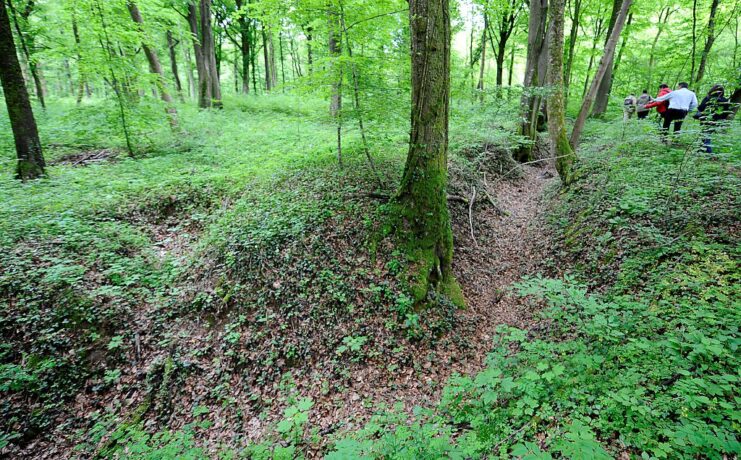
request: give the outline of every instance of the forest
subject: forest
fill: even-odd
[[[0,0],[0,161],[0,459],[146,459],[735,459],[741,455],[741,124],[740,0]]]

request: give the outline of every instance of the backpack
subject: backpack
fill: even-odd
[[[632,97],[626,97],[624,101],[624,109],[629,111],[631,112],[636,109],[635,108],[635,99]]]
[[[650,96],[646,94],[642,94],[638,99],[638,104],[639,108],[643,108],[646,105],[651,101],[651,97]]]

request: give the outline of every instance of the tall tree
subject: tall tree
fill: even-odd
[[[581,4],[582,0],[574,0],[574,5],[573,14],[571,17],[571,25],[568,42],[568,48],[566,66],[564,71],[565,101],[565,105],[568,106],[568,100],[571,93],[570,89],[573,67],[574,56],[575,52],[578,35],[578,29],[580,24],[581,10]]]
[[[570,140],[571,147],[575,150],[577,148],[583,128],[597,94],[598,89],[607,71],[611,67],[616,46],[623,28],[632,0],[623,0],[623,2],[608,40],[602,57],[596,73],[591,83],[590,88],[585,97],[573,128]]]
[[[486,64],[486,46],[487,36],[489,32],[488,21],[488,13],[484,10],[484,28],[483,28],[480,46],[480,53],[479,58],[480,62],[479,73],[479,77],[478,82],[476,88],[479,92],[479,98],[483,103],[484,97],[484,92],[485,86],[484,80]]]
[[[409,149],[400,188],[394,200],[398,210],[399,224],[415,260],[417,275],[413,282],[415,301],[423,304],[431,291],[445,294],[462,303],[460,291],[452,272],[453,240],[446,195],[450,73],[450,46],[451,32],[449,6],[448,0],[409,0],[409,13],[411,31],[412,93],[411,126]]]
[[[487,4],[493,10],[495,21],[487,21],[489,32],[489,36],[495,56],[496,66],[496,83],[500,88],[503,84],[503,73],[506,50],[507,43],[515,29],[519,15],[523,7],[523,2],[520,0],[497,0],[492,6],[488,1]]]
[[[700,82],[704,76],[709,54],[716,38],[715,29],[716,15],[719,4],[719,0],[713,0],[711,6],[707,29],[707,35],[696,77],[694,79],[694,83]]]
[[[329,54],[332,59],[332,79],[331,88],[330,115],[333,117],[338,117],[342,104],[342,96],[341,91],[342,77],[341,64],[339,60],[342,48],[341,42],[342,38],[341,31],[340,17],[339,13],[331,2],[328,2],[328,24],[329,28],[328,45]]]
[[[602,116],[606,112],[612,87],[613,79],[613,75],[614,53],[612,53],[606,68],[604,75],[601,79],[595,98],[594,105],[592,111],[592,116],[598,117]],[[619,13],[624,0],[613,0],[613,5],[607,32],[607,36],[605,44],[605,48],[607,48],[607,43],[611,37],[611,34],[615,27]]]
[[[200,0],[200,15],[201,37],[204,64],[209,75],[208,82],[210,86],[210,93],[212,101],[212,106],[216,108],[223,108],[220,83],[216,58],[216,53],[215,42],[213,32],[211,8],[212,4],[212,0]]]
[[[531,0],[528,30],[528,43],[525,73],[523,85],[524,91],[521,100],[521,121],[519,133],[529,141],[521,146],[515,154],[516,158],[522,162],[530,161],[532,157],[532,151],[537,137],[538,119],[541,109],[541,97],[535,93],[534,89],[543,85],[545,76],[541,66],[542,56],[547,56],[547,46],[546,33],[548,0]]]
[[[237,22],[239,27],[240,37],[239,47],[241,59],[242,92],[248,95],[250,88],[249,80],[250,76],[250,72],[249,68],[250,64],[250,49],[251,45],[250,36],[250,23],[245,6],[244,0],[235,0],[237,9]]]
[[[565,0],[552,0],[549,13],[550,17],[549,33],[551,37],[549,52],[548,82],[553,91],[548,101],[547,107],[548,115],[548,128],[550,137],[551,153],[555,157],[557,170],[563,183],[568,185],[572,180],[573,164],[576,158],[575,154],[569,143],[566,131],[565,119],[563,69],[564,45],[564,14]]]
[[[180,41],[174,39],[172,31],[168,29],[166,33],[166,37],[171,69],[172,74],[178,96],[181,102],[183,101],[183,93],[181,79],[180,79],[177,61],[177,55],[176,48]]]
[[[210,81],[211,75],[208,69],[205,56],[204,49],[202,45],[201,34],[199,26],[199,20],[198,7],[195,0],[191,0],[188,4],[188,9],[187,18],[195,57],[198,80],[198,106],[201,108],[208,108],[212,106],[212,86]]]
[[[4,1],[0,1],[0,80],[2,84],[4,95],[15,143],[18,161],[16,171],[16,177],[23,180],[34,179],[43,176],[45,164],[37,128],[20,64],[17,55],[9,17]]]
[[[660,10],[657,25],[657,31],[652,42],[649,54],[648,73],[646,87],[653,89],[654,85],[653,76],[657,44],[662,33],[666,27],[669,17],[674,10],[671,9],[671,5],[668,5]]]
[[[46,109],[45,96],[45,92],[37,62],[34,56],[31,55],[31,50],[20,26],[18,14],[15,10],[12,0],[7,0],[10,11],[21,47],[33,79],[36,91],[36,96],[42,108]],[[21,15],[23,20],[27,20],[33,9],[34,3],[30,1]]]
[[[170,122],[173,127],[177,125],[177,110],[173,104],[173,100],[166,87],[164,75],[161,64],[154,48],[149,45],[147,39],[143,36],[142,43],[142,48],[147,59],[150,72],[154,75],[158,91],[163,102],[167,105],[166,110],[168,114]],[[143,35],[143,19],[136,3],[132,0],[128,0],[126,4],[128,10],[133,21],[140,27]]]

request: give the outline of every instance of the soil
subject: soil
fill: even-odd
[[[524,276],[540,273],[548,253],[549,236],[544,233],[543,212],[547,207],[546,189],[558,181],[552,165],[524,166],[521,178],[513,180],[489,180],[489,194],[498,206],[491,206],[480,194],[469,217],[469,204],[457,202],[451,203],[455,244],[454,270],[467,301],[467,308],[456,312],[454,329],[442,340],[426,344],[406,343],[410,360],[397,364],[390,357],[379,356],[349,365],[339,389],[321,367],[321,361],[309,360],[314,369],[298,373],[289,391],[299,397],[311,397],[314,402],[308,426],[318,427],[323,441],[306,449],[306,457],[318,458],[333,434],[358,428],[380,409],[400,404],[409,415],[415,406],[431,407],[438,401],[444,384],[453,373],[474,374],[482,369],[498,326],[507,325],[528,329],[537,323],[537,307],[509,293],[509,288]],[[144,422],[145,429],[155,430],[164,426],[174,429],[200,419],[193,415],[193,406],[206,406],[213,425],[199,433],[199,442],[215,454],[221,446],[246,444],[263,438],[281,418],[287,402],[279,399],[286,391],[277,380],[261,386],[243,380],[240,372],[224,380],[225,368],[215,362],[226,358],[210,348],[212,331],[206,321],[196,321],[174,318],[165,337],[181,337],[177,346],[204,350],[204,359],[189,362],[174,375],[175,388],[165,412],[160,411]],[[144,381],[148,368],[174,354],[175,345],[161,345],[162,331],[156,332],[149,313],[141,311],[131,326],[137,332],[135,355],[116,387],[104,394],[81,394],[73,403],[75,417],[72,425],[86,430],[92,427],[91,413],[109,410],[124,414],[133,412],[147,394]],[[72,449],[76,436],[60,420],[60,429],[53,435],[28,445],[24,452],[15,452],[22,458],[75,457]],[[179,237],[173,222],[164,222],[152,227],[154,246],[161,257],[185,257],[191,242]],[[210,396],[225,380],[231,404],[216,403]],[[381,318],[367,334],[387,335]]]

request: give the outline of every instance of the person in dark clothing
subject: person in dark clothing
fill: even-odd
[[[707,153],[712,153],[711,137],[713,133],[723,126],[725,121],[729,118],[732,113],[730,101],[724,97],[724,87],[721,85],[714,85],[703,99],[698,108],[695,118],[699,119],[702,127],[703,139],[704,146]]]

